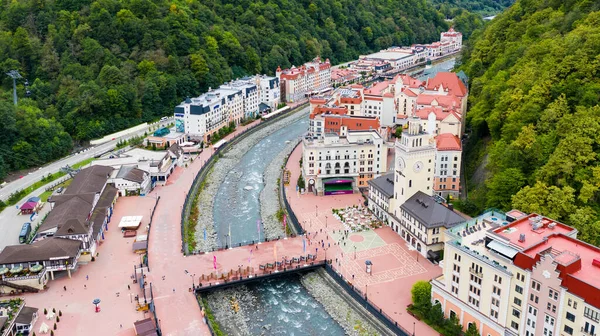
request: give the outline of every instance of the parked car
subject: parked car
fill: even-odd
[[[31,232],[31,223],[27,222],[23,224],[19,237],[19,241],[20,243],[24,243],[26,242],[28,237]]]
[[[56,192],[58,193],[62,193],[64,191],[64,187],[59,187]]]

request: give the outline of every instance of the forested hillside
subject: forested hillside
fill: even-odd
[[[473,132],[467,147],[467,174],[470,178],[469,201],[462,207],[473,212],[487,207],[518,208],[527,212],[537,212],[575,226],[581,231],[580,238],[597,245],[600,244],[600,208],[598,204],[600,183],[600,11],[600,2],[584,0],[518,0],[513,6],[490,23],[482,34],[473,38],[464,58],[463,68],[470,76],[470,109],[467,114],[468,126]],[[482,174],[475,168],[487,159],[487,178],[484,184],[475,184],[472,178]]]
[[[0,131],[3,137],[0,143],[0,179],[7,171],[37,165],[66,154],[75,142],[87,140],[171,113],[173,106],[186,96],[199,94],[228,80],[248,74],[273,73],[277,66],[298,65],[318,55],[329,58],[334,63],[356,59],[358,55],[390,46],[438,40],[440,32],[448,28],[443,16],[424,0],[375,0],[365,1],[343,0],[210,0],[196,1],[134,0],[26,0],[15,1],[3,0],[0,12],[0,71],[17,70],[31,82],[31,97],[25,100],[23,81],[19,82],[20,105],[15,109],[12,105],[12,80],[2,75],[0,98]]]
[[[461,8],[473,13],[482,14],[480,15],[487,16],[496,15],[514,3],[514,0],[431,0],[442,13],[446,14],[455,8]]]

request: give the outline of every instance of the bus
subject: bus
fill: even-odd
[[[28,237],[31,232],[31,223],[27,222],[23,224],[19,237],[19,242],[22,244],[26,242]]]

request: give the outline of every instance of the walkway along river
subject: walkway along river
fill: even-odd
[[[278,335],[282,334],[303,335],[342,335],[346,333],[341,326],[333,320],[320,303],[316,301],[302,284],[299,275],[292,275],[278,278],[230,289],[216,291],[207,296],[208,302],[216,317],[230,334],[241,335]],[[248,149],[242,158],[229,170],[214,196],[213,211],[213,220],[218,240],[221,246],[250,242],[254,240],[264,240],[265,233],[260,223],[267,219],[261,217],[261,194],[265,185],[265,172],[282,151],[306,132],[308,119],[304,117],[269,134]],[[434,66],[434,70],[449,71],[454,64],[454,57]],[[427,69],[424,75],[436,73]],[[264,192],[275,192],[275,190],[264,190]],[[291,186],[295,185],[295,181],[291,181]],[[269,204],[278,207],[279,204]]]
[[[238,288],[219,291],[208,295],[209,304],[229,333],[243,335],[259,335],[263,334],[274,335],[284,334],[299,335],[344,335],[344,331],[329,315],[301,284],[299,275],[291,275],[285,277],[252,284]],[[264,173],[272,162],[283,150],[307,131],[308,117],[306,116],[268,135],[249,149],[239,162],[228,172],[215,197],[213,217],[218,237],[223,246],[231,231],[231,243],[235,244],[259,239],[259,230],[262,240],[264,236],[262,225],[257,227],[261,214],[260,194],[264,187]],[[240,309],[238,313],[232,314],[232,301],[236,302]]]

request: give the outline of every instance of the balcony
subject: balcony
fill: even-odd
[[[480,278],[483,278],[483,276],[482,272],[477,272],[474,268],[470,267],[469,269],[470,273]]]
[[[587,330],[583,327],[581,327],[581,331],[583,335],[597,336],[597,332],[596,334],[595,331]]]

